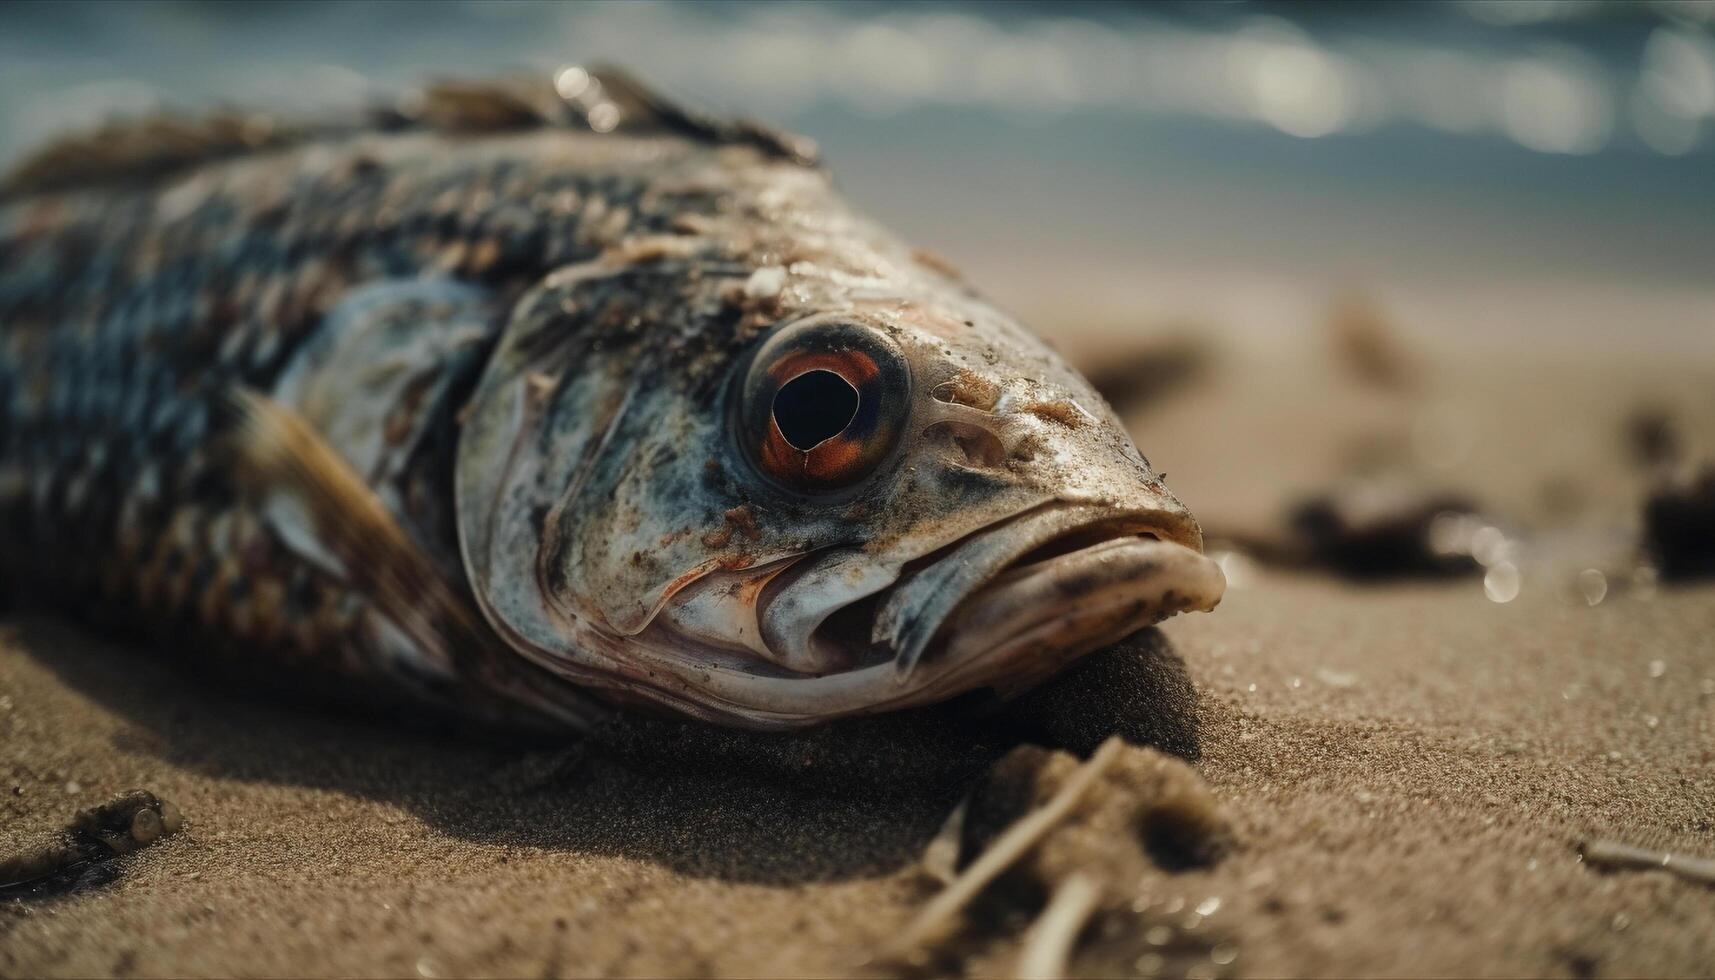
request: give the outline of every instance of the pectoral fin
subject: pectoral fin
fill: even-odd
[[[343,456],[297,412],[249,389],[235,389],[228,400],[233,416],[232,441],[243,485],[256,496],[264,514],[289,514],[296,525],[281,535],[290,543],[301,541],[319,563],[336,563],[336,572],[368,600],[403,641],[419,672],[444,679],[453,687],[452,696],[482,709],[481,700],[499,695],[515,706],[531,709],[562,723],[583,727],[602,713],[587,696],[517,657],[485,627],[473,605],[412,537],[392,511]],[[472,712],[484,715],[503,713],[491,709]]]
[[[432,659],[433,667],[452,673],[454,635],[472,628],[467,609],[450,592],[430,559],[412,540],[380,498],[340,455],[298,413],[249,389],[235,389],[230,400],[235,417],[234,440],[245,484],[261,491],[265,510],[284,505],[306,522],[286,537],[302,537],[307,531],[318,563],[336,562],[339,573],[360,587]],[[276,493],[285,499],[269,500]]]

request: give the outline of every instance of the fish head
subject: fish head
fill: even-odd
[[[947,276],[872,250],[862,283],[832,262],[741,266],[727,276],[691,275],[669,263],[569,271],[522,305],[478,391],[459,443],[459,529],[472,586],[489,620],[513,648],[545,666],[625,700],[650,702],[721,723],[782,728],[936,702],[982,688],[1008,695],[1036,684],[1080,656],[1180,611],[1213,609],[1226,584],[1218,565],[1201,554],[1201,531],[1090,385],[1033,334]],[[576,352],[549,357],[533,338],[558,333]],[[851,243],[820,254],[850,257]]]

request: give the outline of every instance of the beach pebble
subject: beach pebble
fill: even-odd
[[[145,846],[160,838],[164,832],[163,820],[159,812],[152,809],[144,808],[138,810],[132,818],[130,829],[130,837],[140,846]]]

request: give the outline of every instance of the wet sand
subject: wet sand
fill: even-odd
[[[62,895],[0,900],[0,975],[824,975],[876,971],[872,956],[934,892],[917,859],[965,788],[967,768],[941,779],[812,778],[710,765],[676,766],[603,750],[490,743],[381,719],[334,714],[200,681],[191,670],[57,621],[14,610],[0,619],[0,821],[8,845],[63,827],[74,811],[135,787],[155,792],[184,811],[186,828]],[[1251,564],[1215,613],[1165,623],[1163,663],[1183,666],[1194,695],[1155,694],[1136,707],[1187,754],[1231,819],[1237,847],[1210,868],[1145,873],[1105,928],[1137,933],[1129,970],[1182,975],[1715,975],[1715,890],[1657,872],[1599,872],[1583,864],[1574,845],[1585,836],[1715,856],[1715,585],[1615,588],[1595,606],[1554,576],[1527,578],[1513,602],[1490,602],[1479,578],[1369,583]],[[1644,481],[1622,458],[1621,422],[1640,397],[1674,405],[1697,452],[1715,435],[1715,389],[1702,369],[1532,355],[1438,363],[1416,394],[1377,393],[1343,380],[1316,350],[1295,361],[1222,352],[1208,378],[1135,412],[1138,442],[1210,529],[1268,530],[1286,499],[1329,480],[1369,443],[1414,446],[1435,476],[1534,529],[1619,527],[1635,509]],[[1001,923],[965,967],[983,974],[1008,973],[1019,950],[1015,924]],[[929,740],[861,747],[916,766],[968,750]],[[1117,963],[1078,948],[1072,972],[1113,973]]]

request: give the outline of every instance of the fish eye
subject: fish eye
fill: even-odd
[[[813,492],[832,490],[853,485],[874,471],[891,454],[910,408],[906,360],[888,337],[870,326],[840,317],[812,317],[784,327],[757,352],[745,379],[739,418],[740,436],[752,461],[771,480],[791,490]]]

